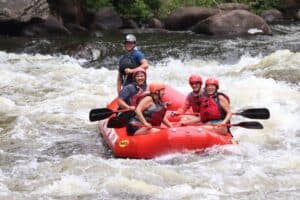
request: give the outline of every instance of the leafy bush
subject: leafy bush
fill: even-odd
[[[113,4],[117,11],[118,12],[125,18],[130,18],[140,21],[147,19],[152,16],[153,16],[153,14],[150,9],[150,7],[143,1],[145,0],[124,0],[120,1],[116,0],[112,0]]]
[[[261,14],[262,11],[274,8],[279,8],[279,0],[254,0],[256,1],[250,0],[235,0],[232,2],[243,3],[249,6],[251,11],[257,14]]]
[[[279,0],[72,0],[81,4],[84,9],[88,11],[94,11],[101,7],[111,6],[115,8],[116,10],[122,17],[134,19],[141,22],[149,18],[154,16],[164,20],[174,9],[185,6],[195,6],[210,7],[215,6],[221,3],[226,2],[243,3],[249,6],[252,12],[259,14],[264,10],[274,8],[278,8],[279,4]],[[58,0],[48,0],[49,4],[53,7]]]
[[[83,5],[84,9],[91,11],[94,11],[101,7],[105,7],[112,6],[111,1],[112,0],[76,0],[78,1]]]

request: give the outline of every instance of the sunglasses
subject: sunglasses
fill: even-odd
[[[199,82],[190,82],[191,87],[193,85],[197,85],[197,84],[201,85],[201,83]]]

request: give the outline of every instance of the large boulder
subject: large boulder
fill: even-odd
[[[47,0],[0,0],[0,22],[11,21],[23,22],[27,22],[34,18],[46,19],[49,15],[49,6],[47,2]]]
[[[212,8],[191,7],[182,7],[184,8],[179,8],[175,10],[169,15],[165,21],[165,28],[171,30],[186,30],[190,28],[192,26],[196,24],[200,21],[205,19],[220,12],[218,9]]]
[[[212,35],[226,35],[230,36],[234,35],[253,34],[272,34],[271,30],[267,23],[260,17],[256,15],[245,10],[234,10],[232,11],[226,12],[215,15],[204,20],[195,25],[192,30],[196,33],[200,33]]]
[[[139,27],[139,25],[135,20],[131,19],[123,19],[123,24],[122,29],[138,29]]]
[[[165,26],[163,24],[159,19],[155,18],[151,18],[150,20],[149,18],[148,24],[148,28],[154,28],[161,29]]]
[[[123,24],[122,20],[118,13],[112,8],[108,7],[105,7],[98,10],[94,18],[94,20],[90,27],[90,29],[95,30],[113,30],[121,28]]]
[[[72,24],[83,25],[84,23],[84,17],[83,12],[80,6],[80,2],[79,1],[71,0],[55,0],[55,11],[61,16],[62,16],[64,24]]]
[[[272,10],[267,10],[262,13],[261,16],[267,23],[270,23],[282,20],[283,19],[283,15],[282,14],[279,10],[275,9],[270,9]]]
[[[300,21],[300,8],[295,14],[294,18],[296,19],[294,20]]]
[[[68,34],[70,33],[68,29],[64,27],[63,23],[62,25],[62,20],[57,18],[57,17],[51,15],[45,20],[43,20],[35,22],[35,20],[34,20],[26,25],[22,31],[22,35],[27,36],[37,36],[55,34]]]
[[[283,12],[285,16],[291,18],[295,18],[297,21],[297,13],[300,8],[300,0],[279,0],[279,5]]]

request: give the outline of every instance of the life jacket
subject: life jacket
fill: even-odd
[[[167,110],[166,107],[165,103],[160,102],[162,101],[156,102],[155,101],[151,94],[145,92],[137,98],[137,105],[144,97],[149,96],[153,99],[154,105],[153,105],[149,108],[148,109],[143,111],[143,116],[145,117],[146,121],[153,125],[154,126],[159,126],[162,122],[165,114]],[[140,121],[136,115],[135,117],[131,119],[129,123],[135,123],[140,122]]]
[[[130,101],[130,105],[133,106],[137,106],[137,105],[140,101],[140,100],[146,96],[145,92],[144,92],[143,88],[140,87],[136,85],[136,87],[137,91],[135,95],[131,97]]]
[[[190,105],[191,106],[194,113],[199,113],[200,111],[200,107],[202,99],[202,95],[201,94],[197,94],[193,92],[190,92],[187,97],[187,99]]]
[[[139,66],[139,64],[138,62],[132,54],[128,55],[128,54],[122,56],[119,62],[119,73],[120,71],[123,86],[127,85],[129,83],[134,82],[133,79],[132,74],[127,75],[125,72],[125,69],[128,68],[133,69]]]
[[[161,102],[159,101],[158,103],[154,103],[151,107],[144,111],[143,114],[147,122],[154,126],[158,126],[161,125],[162,122],[164,117],[167,110],[165,105]]]
[[[208,121],[215,120],[221,120],[225,119],[226,113],[220,103],[219,96],[220,95],[224,96],[228,101],[230,104],[230,100],[229,97],[225,94],[220,92],[216,92],[214,95],[210,96],[209,96],[205,93],[204,92],[201,98],[200,111],[201,121],[204,123]]]

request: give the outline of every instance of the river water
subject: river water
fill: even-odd
[[[274,36],[261,36],[230,38],[212,38],[185,32],[162,33],[152,32],[136,34],[141,49],[149,60],[150,64],[148,76],[149,81],[163,81],[186,94],[190,91],[187,81],[190,74],[199,73],[205,78],[215,75],[220,81],[220,89],[231,97],[232,111],[253,107],[267,107],[271,113],[271,119],[259,121],[264,125],[264,130],[253,130],[236,127],[231,130],[239,144],[211,148],[199,153],[188,152],[168,155],[149,160],[119,159],[114,157],[104,144],[98,132],[96,122],[88,122],[89,109],[105,107],[116,95],[117,60],[122,51],[120,41],[122,35],[109,33],[99,38],[51,38],[45,39],[31,38],[1,38],[0,69],[0,199],[149,199],[186,200],[207,199],[211,200],[226,199],[300,199],[300,28],[299,24],[273,25]],[[71,56],[64,54],[74,40],[76,45],[103,45],[107,48],[105,52],[95,48],[91,48],[92,59],[86,60],[77,55]],[[248,120],[241,117],[233,116],[233,123]]]

